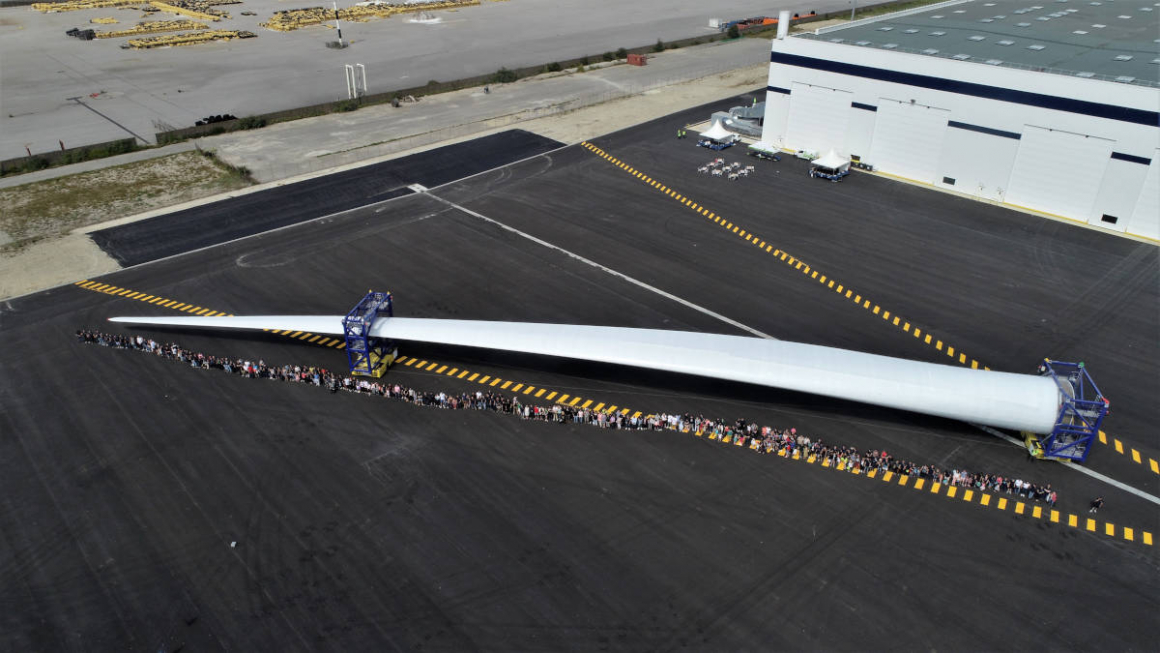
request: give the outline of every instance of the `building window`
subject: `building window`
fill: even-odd
[[[1116,216],[1112,216],[1107,214],[1103,214],[1101,219],[1102,221],[1113,225],[1118,222],[1118,218]]]
[[[953,178],[948,177],[944,176],[943,179],[943,183],[949,185],[955,185],[956,180]]]

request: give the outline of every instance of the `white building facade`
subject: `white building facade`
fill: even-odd
[[[1078,77],[807,38],[784,38],[773,41],[762,141],[787,149],[824,153],[830,149],[888,175],[1154,240],[1160,240],[1160,88]]]

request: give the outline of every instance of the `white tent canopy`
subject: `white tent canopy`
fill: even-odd
[[[824,155],[816,159],[811,162],[814,166],[839,171],[846,169],[851,161],[839,155],[832,149]]]
[[[821,395],[1012,429],[1046,433],[1052,430],[1060,405],[1060,392],[1052,378],[981,370],[880,356],[821,346],[730,335],[615,327],[391,317],[375,321],[371,334],[376,337],[544,355],[645,368],[755,384]],[[310,332],[320,335],[343,336],[343,316],[288,316],[208,317],[115,317],[113,322],[166,326]]]
[[[722,125],[720,120],[716,120],[709,130],[700,133],[700,137],[715,141],[726,141],[733,140],[737,137]]]

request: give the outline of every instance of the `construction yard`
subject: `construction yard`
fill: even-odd
[[[514,69],[678,39],[720,34],[708,26],[710,19],[774,14],[780,8],[803,12],[832,10],[846,5],[843,0],[828,0],[807,5],[789,1],[731,0],[708,7],[692,1],[623,3],[616,0],[476,1],[408,6],[411,12],[360,23],[355,18],[387,11],[382,7],[356,7],[349,1],[340,4],[343,48],[327,47],[339,39],[324,10],[281,14],[289,8],[276,0],[249,0],[231,5],[189,0],[154,1],[96,0],[90,4],[71,3],[77,10],[42,12],[28,7],[0,8],[0,89],[0,159],[131,137],[141,144],[154,144],[156,132],[189,126],[209,115],[231,114],[239,117],[347,99],[344,65],[364,64],[370,94],[493,73],[503,67]],[[161,21],[200,22],[207,27],[161,32]],[[66,37],[68,30],[93,31],[92,39]],[[123,37],[99,38],[98,33],[135,31]],[[164,47],[180,41],[200,43],[195,47]],[[310,27],[282,32],[290,24]]]

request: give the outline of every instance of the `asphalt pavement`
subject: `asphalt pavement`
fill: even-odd
[[[72,286],[11,300],[0,313],[0,472],[5,480],[0,523],[0,583],[13,590],[0,622],[5,649],[570,650],[1151,650],[1158,636],[1156,584],[1160,558],[1141,533],[1157,534],[1157,506],[1054,463],[1030,462],[1019,449],[965,424],[760,388],[585,363],[404,343],[404,355],[645,412],[677,411],[751,420],[925,463],[1015,476],[1059,488],[1061,513],[1082,515],[1096,493],[1108,498],[1096,532],[1026,513],[979,498],[938,494],[671,432],[631,433],[448,410],[198,370],[145,354],[76,343],[72,331],[118,315],[175,314],[159,305]],[[98,281],[231,313],[344,314],[368,288],[394,291],[397,315],[580,323],[738,333],[735,327],[577,258],[572,253],[776,337],[951,364],[951,357],[718,223],[583,146],[573,146],[367,207],[123,270]],[[1107,428],[1154,459],[1160,452],[1148,423],[1155,390],[1158,264],[1153,247],[858,173],[838,185],[811,180],[802,162],[757,163],[753,176],[733,182],[695,172],[712,154],[671,134],[708,107],[598,139],[596,147],[844,284],[994,369],[1029,371],[1041,356],[1082,357],[1115,403]],[[134,330],[208,353],[342,369],[343,352],[273,335]],[[1152,492],[1155,484],[1145,466],[1098,444],[1087,465]],[[426,390],[467,391],[481,387],[468,379],[401,364],[388,380]],[[125,239],[163,249],[169,237],[144,222],[126,226]],[[343,196],[318,195],[310,210],[322,216]],[[471,214],[475,212],[565,250],[553,249]],[[287,212],[304,198],[289,194],[270,201]]]

